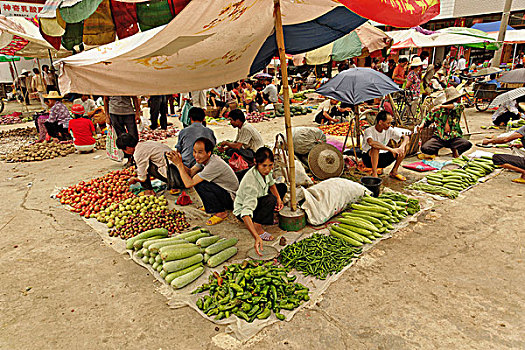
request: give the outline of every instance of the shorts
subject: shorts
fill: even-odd
[[[77,151],[82,152],[90,152],[95,149],[96,144],[97,143],[90,145],[74,145]]]
[[[523,169],[525,169],[525,157],[515,155],[503,154],[495,154],[493,157],[493,161],[495,165],[498,165],[509,164],[516,167]]]
[[[380,152],[379,155],[378,163],[377,168],[385,168],[391,164],[395,162],[396,158],[394,157],[393,153],[389,152]],[[362,154],[362,160],[366,167],[371,168],[372,166],[371,160],[370,156],[368,152]]]

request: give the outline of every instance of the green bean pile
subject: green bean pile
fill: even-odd
[[[315,276],[316,278],[324,280],[330,275],[340,272],[343,268],[351,262],[351,260],[361,253],[361,249],[355,247],[343,240],[336,237],[316,233],[309,237],[287,246],[281,250],[279,258],[280,262],[286,267],[292,267],[301,272],[306,276]]]

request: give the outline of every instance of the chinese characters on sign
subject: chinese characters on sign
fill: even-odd
[[[43,4],[37,3],[20,2],[4,1],[0,1],[0,13],[5,16],[16,16],[27,17],[31,18],[36,16],[43,8]]]

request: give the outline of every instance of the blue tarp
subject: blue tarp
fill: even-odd
[[[480,30],[486,32],[499,32],[501,21],[497,21],[493,22],[479,23],[474,24],[471,28]],[[515,30],[511,26],[507,26],[507,30]]]

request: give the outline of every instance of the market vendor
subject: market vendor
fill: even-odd
[[[335,123],[339,123],[341,119],[337,119],[335,115],[337,108],[338,101],[330,98],[320,103],[315,113],[314,121],[322,125],[326,123],[326,124]]]
[[[464,107],[459,101],[462,95],[453,87],[448,87],[442,96],[437,98],[442,100],[441,104],[433,108],[430,113],[425,116],[419,128],[423,128],[424,126],[428,126],[434,122],[436,130],[433,136],[421,146],[421,152],[427,155],[436,156],[440,149],[445,147],[451,149],[454,158],[457,158],[461,154],[470,149],[472,145],[469,141],[463,138],[460,123]]]
[[[272,83],[271,79],[267,79],[264,81],[265,87],[262,91],[263,99],[266,104],[273,104],[278,102],[278,91],[276,86]]]
[[[266,147],[260,147],[255,154],[255,164],[244,176],[240,184],[235,198],[233,214],[245,224],[255,241],[255,250],[260,256],[263,249],[263,241],[270,241],[274,239],[272,235],[264,230],[263,225],[274,225],[274,213],[283,209],[283,198],[287,191],[287,186],[284,184],[276,184],[272,173],[274,162],[274,156],[271,150]]]
[[[257,92],[253,87],[253,82],[248,80],[246,82],[245,80],[246,87],[243,92],[243,99],[244,105],[248,113],[255,112],[257,109],[257,105],[256,100]]]
[[[69,127],[68,129],[71,134],[73,138],[73,142],[74,146],[78,152],[92,152],[97,144],[95,139],[96,135],[95,128],[93,123],[90,119],[85,116],[85,112],[84,107],[80,104],[74,104],[71,110],[74,118],[69,121]]]
[[[174,147],[182,154],[182,160],[184,165],[190,168],[194,166],[196,161],[193,155],[194,149],[194,144],[197,139],[204,137],[212,141],[212,142],[215,147],[216,139],[213,130],[203,125],[205,118],[205,113],[202,108],[192,107],[189,111],[188,115],[190,119],[191,123],[190,125],[179,132],[177,145]]]
[[[381,111],[377,114],[375,125],[366,129],[363,136],[364,142],[362,147],[363,153],[362,160],[366,167],[372,168],[372,172],[371,176],[377,177],[378,173],[378,168],[384,168],[395,162],[395,164],[390,173],[390,177],[403,181],[407,180],[404,176],[398,173],[398,169],[406,155],[409,136],[404,136],[397,130],[392,127],[393,116],[385,111]],[[399,147],[393,148],[388,146],[390,140],[398,142],[403,139]]]
[[[230,111],[228,118],[230,119],[230,123],[233,127],[238,129],[237,135],[234,142],[223,141],[218,145],[221,150],[225,150],[227,155],[231,157],[235,152],[241,156],[246,160],[248,164],[253,164],[255,153],[259,148],[265,146],[260,132],[255,127],[247,122],[246,121],[244,113],[238,109]]]
[[[525,157],[516,155],[504,154],[495,154],[492,159],[495,165],[499,165],[504,168],[509,170],[516,171],[522,175],[518,178],[511,180],[516,183],[525,184]],[[483,145],[494,144],[502,144],[510,142],[517,139],[521,139],[522,145],[525,145],[525,125],[516,130],[516,131],[509,135],[503,136],[493,139],[483,139]]]
[[[45,104],[49,107],[49,115],[48,119],[44,123],[48,135],[52,138],[60,140],[65,140],[69,138],[68,126],[71,116],[68,109],[61,101],[63,98],[63,96],[59,95],[57,91],[51,91],[49,94],[43,95]]]
[[[513,120],[519,119],[522,117],[522,113],[521,113],[516,100],[507,101],[501,104],[492,116],[492,121],[495,126],[506,126],[508,122],[512,119]]]
[[[129,184],[134,184],[140,182],[145,191],[143,195],[154,195],[154,193],[150,177],[154,177],[168,184],[167,173],[169,165],[165,155],[173,150],[170,147],[162,143],[154,141],[145,141],[139,143],[137,138],[133,135],[128,133],[124,133],[117,137],[116,146],[126,154],[134,158],[136,166],[136,172],[137,176],[129,179]]]
[[[218,156],[212,154],[214,146],[213,142],[204,136],[196,140],[193,147],[193,155],[197,163],[191,168],[184,165],[182,155],[177,151],[172,152],[167,155],[169,159],[176,167],[186,188],[190,188],[194,187],[202,201],[206,213],[212,214],[211,218],[207,221],[206,225],[215,225],[225,220],[228,216],[227,210],[233,209],[233,199],[238,188],[239,184],[237,177],[230,166]]]

